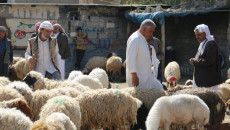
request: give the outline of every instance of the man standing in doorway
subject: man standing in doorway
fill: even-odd
[[[127,85],[130,87],[135,86],[133,87],[146,88],[163,88],[162,84],[156,79],[152,70],[152,64],[149,50],[148,45],[148,44],[146,40],[153,36],[152,35],[154,31],[156,26],[154,22],[149,19],[145,19],[141,24],[140,29],[133,33],[129,38],[127,42],[126,61],[126,68],[127,66],[126,73],[126,77]],[[157,60],[156,58],[152,59],[153,60]]]
[[[218,83],[219,85],[222,81],[221,72],[218,54],[218,48],[216,43],[214,40],[214,38],[210,33],[208,26],[204,24],[199,24],[201,25],[196,26],[195,30],[194,30],[196,38],[200,44],[196,55],[195,58],[191,58],[190,60],[190,64],[194,66],[195,70],[194,71],[194,75],[193,88],[200,87],[207,87],[213,89],[217,92],[218,92]]]

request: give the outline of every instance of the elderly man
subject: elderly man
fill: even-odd
[[[3,76],[7,77],[8,75],[8,70],[9,64],[12,65],[13,59],[13,55],[12,46],[11,42],[7,37],[8,32],[6,27],[4,26],[0,26],[0,76]]]
[[[217,92],[218,92],[218,87],[217,85],[221,83],[222,79],[221,76],[221,72],[218,54],[218,48],[216,43],[214,40],[214,38],[210,33],[208,26],[204,24],[199,24],[201,25],[196,26],[195,30],[194,30],[196,38],[200,44],[196,55],[195,58],[191,58],[190,60],[190,64],[194,66],[195,70],[194,71],[194,79],[193,88],[200,87],[207,87],[213,89]]]
[[[141,88],[162,88],[162,84],[158,81],[154,75],[154,69],[152,69],[152,62],[157,63],[156,55],[155,52],[153,53],[155,56],[152,56],[152,60],[151,62],[151,58],[148,46],[146,39],[148,39],[153,36],[152,35],[155,29],[155,24],[152,20],[149,19],[145,20],[141,23],[140,29],[133,33],[129,38],[127,42],[126,61],[126,78],[127,84],[129,87],[133,86]]]
[[[37,36],[30,39],[29,40],[27,49],[25,53],[25,57],[29,62],[34,70],[39,72],[42,73],[43,76],[50,79],[55,79],[60,80],[61,78],[60,72],[59,69],[59,65],[57,57],[58,51],[58,45],[56,41],[56,38],[54,38],[50,36],[53,30],[53,26],[52,25],[49,21],[45,21],[41,23],[41,24],[38,31],[38,35]]]
[[[66,33],[65,32],[65,31],[60,24],[55,24],[53,25],[54,27],[54,32],[53,30],[54,35],[57,39],[58,47],[59,50],[58,59],[60,67],[61,77],[62,81],[63,80],[65,76],[65,59],[69,58],[70,56],[71,58],[71,54],[68,42],[68,37]]]

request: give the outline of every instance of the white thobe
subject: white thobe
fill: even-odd
[[[58,52],[57,58],[58,56],[59,68],[60,66],[61,79],[64,80],[65,76],[65,60],[61,59],[61,56]],[[57,36],[60,34],[58,33],[53,35],[57,38]],[[59,49],[58,48],[58,50],[59,50]]]
[[[39,37],[38,38],[38,59],[36,59],[37,64],[36,65],[35,69],[34,70],[38,72],[42,73],[42,74],[45,78],[45,75],[46,71],[47,71],[52,74],[58,70],[54,67],[54,66],[51,60],[50,52],[49,47],[48,39],[45,41],[41,41]],[[26,52],[25,51],[25,56],[26,60],[29,60],[31,57],[32,59],[30,45],[28,41],[28,46]],[[58,46],[56,46],[56,51],[58,51]],[[58,65],[57,67],[59,67]]]
[[[138,31],[136,31],[130,36],[127,42],[126,61],[126,77],[127,85],[130,87],[132,87],[132,77],[131,73],[136,73],[139,79],[139,85],[136,87],[143,88],[163,88],[162,84],[157,80],[153,73],[152,69],[152,65],[150,57],[150,55],[147,42],[143,35]]]

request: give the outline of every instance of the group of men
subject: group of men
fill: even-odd
[[[146,18],[141,24],[139,29],[130,36],[127,42],[126,59],[126,77],[127,85],[131,87],[131,86],[143,88],[163,88],[163,85],[157,79],[158,74],[159,60],[153,46],[150,50],[148,45],[149,39],[152,39],[153,32],[155,31],[156,25],[152,20]],[[220,65],[220,61],[218,55],[218,49],[217,45],[214,40],[214,37],[210,33],[208,26],[204,24],[199,24],[201,25],[196,26],[195,30],[194,30],[196,38],[200,44],[195,58],[191,58],[189,61],[192,66],[194,66],[194,73],[193,88],[200,87],[208,87],[217,91],[219,86],[216,86],[222,82]],[[155,45],[155,49],[159,49],[156,47]]]

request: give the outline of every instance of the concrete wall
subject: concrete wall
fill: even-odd
[[[125,55],[127,36],[126,30],[127,30],[126,24],[127,24],[124,14],[125,9],[121,8],[114,7],[92,6],[55,6],[39,5],[35,6],[23,5],[0,5],[0,11],[2,15],[0,17],[0,24],[8,27],[9,31],[9,35],[14,45],[21,50],[15,49],[14,53],[15,56],[24,56],[24,54],[30,34],[34,32],[34,24],[39,21],[49,20],[53,23],[58,23],[62,25],[66,32],[69,36],[69,44],[72,53],[72,57],[66,60],[66,68],[67,76],[72,69],[75,62],[75,44],[72,43],[72,39],[76,36],[75,28],[79,26],[83,27],[83,32],[88,35],[88,39],[93,41],[87,45],[87,50],[83,59],[82,66],[84,66],[90,57],[97,56],[104,56],[106,57],[108,53],[112,51],[118,53],[119,56],[125,59]]]

